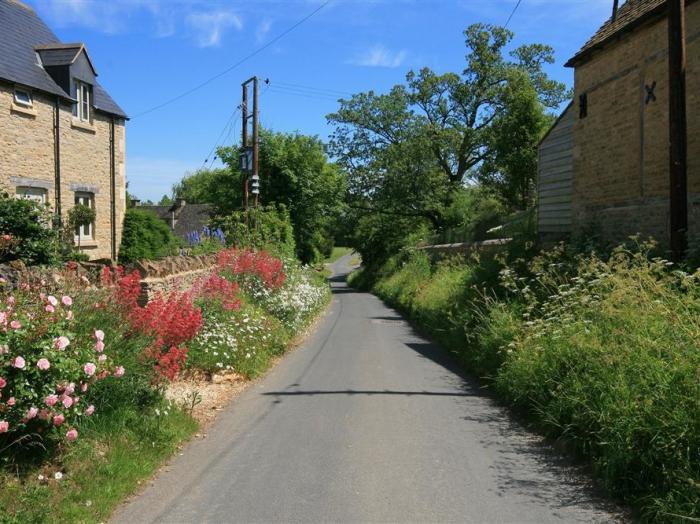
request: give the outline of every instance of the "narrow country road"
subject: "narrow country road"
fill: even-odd
[[[116,512],[113,522],[489,522],[609,522],[617,518],[590,491],[580,476],[536,437],[525,431],[474,382],[462,375],[441,349],[415,333],[397,313],[383,305],[377,297],[351,290],[343,282],[350,258],[346,256],[334,264],[333,305],[308,342],[290,354],[262,380],[247,390],[222,413],[204,439],[194,441],[142,494]]]

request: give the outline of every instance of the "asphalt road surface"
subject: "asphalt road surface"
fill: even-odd
[[[354,292],[343,283],[350,259],[348,255],[334,264],[333,305],[308,341],[285,357],[265,378],[247,390],[222,413],[203,439],[194,441],[137,497],[116,512],[113,522],[477,522],[494,523],[517,522],[608,522],[620,519],[609,506],[592,493],[584,477],[533,434],[526,431],[473,380],[462,374],[442,349],[415,333],[399,315],[371,294]]]

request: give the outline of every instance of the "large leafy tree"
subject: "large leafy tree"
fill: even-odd
[[[295,133],[279,133],[263,130],[260,135],[260,166],[261,188],[260,200],[262,204],[282,204],[288,210],[293,227],[298,257],[304,262],[315,262],[332,250],[337,218],[341,212],[345,188],[344,176],[337,166],[329,162],[323,144],[319,138]],[[239,149],[235,146],[218,148],[217,153],[227,167],[217,169],[204,169],[187,176],[173,188],[175,196],[197,203],[210,203],[214,205],[219,215],[226,215],[241,208],[242,190],[242,176],[238,168]]]
[[[360,93],[342,101],[339,110],[326,118],[335,126],[330,143],[330,152],[348,173],[349,205],[358,214],[380,214],[422,219],[438,231],[448,226],[445,211],[466,185],[480,181],[491,184],[512,207],[523,207],[534,172],[531,159],[535,145],[547,121],[545,111],[559,106],[566,96],[565,86],[546,77],[543,66],[553,62],[553,49],[542,44],[526,45],[505,53],[514,35],[508,29],[476,23],[465,31],[466,67],[461,74],[451,73],[439,74],[427,68],[407,73],[406,83],[393,87],[387,94]],[[527,133],[515,134],[525,128]],[[517,167],[524,158],[523,168]]]

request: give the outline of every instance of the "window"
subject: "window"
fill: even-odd
[[[91,93],[92,89],[89,84],[77,80],[75,81],[76,89],[76,96],[77,102],[74,108],[74,115],[80,119],[78,120],[89,122],[91,117]]]
[[[75,228],[75,241],[88,240],[92,240],[94,237],[94,223]],[[75,204],[77,205],[81,204],[95,210],[94,193],[80,192],[75,194]]]
[[[23,187],[21,186],[16,188],[16,194],[17,198],[31,200],[35,201],[40,204],[45,204],[47,199],[47,193],[46,189],[42,188],[32,187]]]
[[[15,88],[14,93],[14,102],[23,106],[30,107],[33,105],[31,92],[27,90],[19,88]]]
[[[585,93],[579,96],[579,118],[582,119],[587,117],[588,113],[588,103],[587,94]]]

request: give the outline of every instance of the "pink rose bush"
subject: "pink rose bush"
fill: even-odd
[[[89,399],[91,386],[102,380],[115,380],[124,375],[124,369],[111,359],[109,341],[101,329],[84,333],[73,313],[73,298],[67,294],[52,295],[40,293],[28,286],[0,302],[0,437],[0,448],[26,434],[39,434],[46,438],[62,439],[71,442],[79,438],[76,428],[82,417],[94,415],[95,407],[80,397]]]

